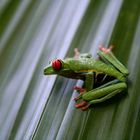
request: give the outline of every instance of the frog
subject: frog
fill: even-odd
[[[75,102],[76,102],[75,107],[80,109],[85,110],[89,109],[91,105],[104,102],[105,101],[121,93],[127,89],[127,77],[129,73],[128,69],[118,60],[112,51],[113,47],[115,46],[111,45],[107,48],[102,45],[100,45],[97,54],[99,56],[96,60],[90,53],[80,53],[78,49],[76,48],[74,49],[74,53],[75,53],[74,57],[63,59],[65,60],[59,59],[55,59],[51,61],[51,63],[44,68],[44,75],[57,75],[72,79],[83,80],[84,82],[84,88],[82,87],[75,86],[74,88],[79,94],[78,96],[74,98]],[[96,85],[97,78],[100,73],[104,75],[101,81],[105,81],[103,80],[108,76],[114,77],[112,78],[114,79],[98,86],[94,87],[94,85]]]

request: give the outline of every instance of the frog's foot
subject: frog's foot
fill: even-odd
[[[73,99],[73,100],[77,101],[82,98],[82,93],[79,93],[81,94]]]
[[[77,59],[79,57],[80,53],[78,50],[78,48],[75,48],[74,51],[74,58]]]
[[[99,48],[100,50],[107,54],[111,52],[111,50],[115,47],[112,45],[108,48],[106,48],[102,45],[100,45]]]
[[[81,93],[86,92],[86,89],[84,88],[82,88],[78,86],[74,86],[74,90],[76,90]]]
[[[90,105],[88,102],[83,100],[83,101],[75,105],[76,108],[81,108],[83,111],[88,109]]]
[[[75,90],[80,93],[79,96],[75,97],[74,100],[76,101],[80,99],[81,99],[82,95],[83,94],[87,91],[85,90],[87,89],[83,88],[77,86],[74,86],[74,90]]]
[[[81,108],[83,110],[89,109],[87,108],[91,105],[86,101],[85,102],[82,98],[82,96],[86,91],[86,89],[84,88],[80,88],[82,87],[75,86],[74,89],[78,91],[79,92],[80,92],[79,96],[78,96],[73,99],[77,102],[76,103],[75,107],[77,108]]]

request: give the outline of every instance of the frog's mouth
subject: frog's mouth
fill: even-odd
[[[56,74],[56,71],[50,66],[46,67],[44,69],[44,75],[49,75]]]

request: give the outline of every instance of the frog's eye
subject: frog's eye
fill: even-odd
[[[62,61],[59,59],[55,59],[57,60],[53,60],[52,63],[52,68],[55,70],[60,70],[62,67]]]

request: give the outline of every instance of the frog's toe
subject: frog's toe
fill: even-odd
[[[80,108],[85,106],[86,104],[87,106],[87,102],[85,101],[83,101],[75,105],[76,108]]]
[[[88,109],[90,105],[91,104],[88,104],[84,106],[80,109],[82,109],[84,111]]]
[[[80,98],[81,100],[82,95],[80,93],[80,95],[74,98],[73,100],[78,101]]]
[[[75,48],[74,51],[74,58],[77,59],[79,57],[80,53],[78,50],[78,48]]]
[[[86,91],[86,89],[84,88],[82,88],[78,86],[74,86],[74,90],[76,90],[81,93],[87,92]]]
[[[88,109],[90,105],[88,102],[84,101],[81,102],[75,105],[76,108],[81,108],[83,111]]]
[[[84,88],[82,88],[78,86],[74,86],[74,90],[75,90],[80,93],[79,96],[75,97],[74,100],[77,101],[81,99],[82,97],[82,93],[83,95],[86,91],[86,89]]]
[[[112,45],[108,48],[103,47],[105,46],[100,45],[99,47],[100,51],[101,51],[107,54],[111,52],[110,51],[115,47]]]

